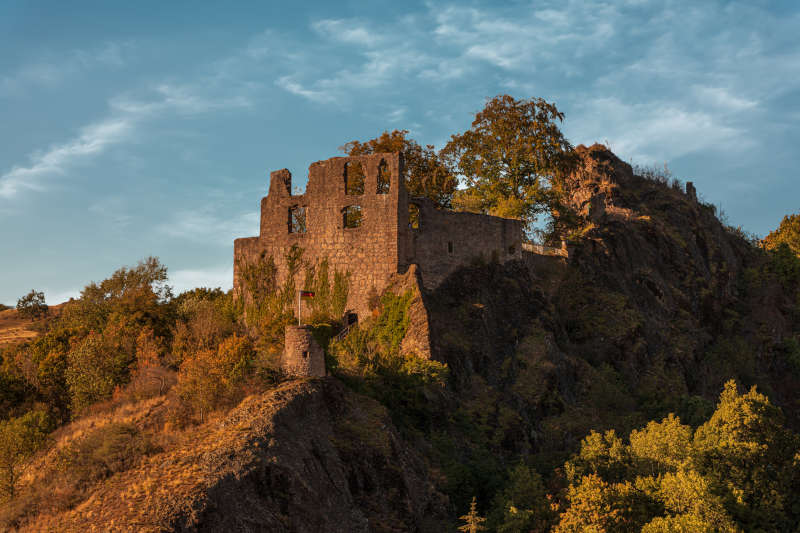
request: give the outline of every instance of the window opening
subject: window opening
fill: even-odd
[[[448,252],[449,254],[453,254],[453,243],[452,241],[448,241]]]
[[[377,194],[388,194],[390,189],[390,185],[391,173],[385,160],[382,159],[379,164],[378,168],[377,185]]]
[[[293,206],[289,208],[288,215],[288,229],[289,233],[305,233],[307,228],[306,223],[306,206]]]
[[[309,353],[308,351],[303,351],[302,353],[302,357],[307,360]]]
[[[342,210],[343,218],[343,228],[356,228],[361,226],[363,221],[363,217],[362,210],[360,206],[347,206]]]
[[[363,195],[365,186],[365,176],[362,165],[360,161],[348,161],[345,165],[344,169],[345,189],[345,193],[348,195]]]
[[[420,229],[420,215],[418,206],[414,204],[409,204],[409,228],[414,229]]]

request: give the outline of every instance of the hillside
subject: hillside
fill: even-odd
[[[90,497],[65,513],[43,513],[21,531],[196,531],[373,531],[436,530],[446,517],[443,497],[434,490],[426,463],[393,427],[385,409],[376,402],[357,397],[333,380],[323,380],[315,382],[295,381],[264,394],[249,397],[223,417],[179,435],[167,450],[155,450],[136,466],[108,479],[93,490]],[[168,417],[170,399],[162,397],[133,409],[124,409],[63,429],[59,441],[62,445],[89,431],[96,432],[109,424],[128,423],[153,426]],[[41,482],[52,477],[57,448],[42,460],[35,477]],[[50,497],[59,498],[58,489]]]
[[[796,257],[762,251],[739,231],[720,222],[713,207],[698,200],[692,189],[656,176],[642,177],[602,145],[576,148],[581,164],[566,185],[563,220],[569,219],[569,258],[534,256],[504,264],[481,260],[456,272],[434,291],[418,291],[413,270],[384,294],[374,316],[339,339],[330,340],[337,326],[320,320],[315,331],[327,348],[331,376],[317,380],[281,381],[272,370],[282,328],[292,317],[253,313],[238,319],[224,295],[202,290],[171,303],[157,303],[156,274],[140,285],[144,270],[126,270],[103,286],[102,315],[93,315],[88,300],[67,309],[59,330],[52,330],[30,351],[5,352],[5,361],[16,361],[14,380],[35,373],[36,402],[51,397],[47,361],[91,360],[98,344],[129,355],[122,365],[131,372],[104,393],[105,401],[85,408],[73,380],[66,381],[72,400],[58,409],[75,419],[51,434],[51,441],[29,460],[13,501],[5,505],[0,519],[6,527],[29,531],[452,531],[474,496],[493,531],[581,531],[581,498],[608,509],[609,531],[659,531],[663,520],[703,520],[701,531],[783,530],[800,517],[797,432],[800,376],[800,268]],[[692,508],[663,496],[679,476],[690,476],[706,507]],[[675,413],[658,428],[681,444],[642,449],[634,431]],[[213,402],[195,393],[204,376],[227,387]],[[430,339],[430,354],[409,355],[421,335]],[[81,331],[83,351],[63,341],[67,331]],[[733,407],[753,409],[742,422]],[[22,412],[22,403],[12,398],[10,413]],[[739,478],[735,465],[749,465]],[[751,455],[725,455],[741,449]]]
[[[56,306],[49,306],[50,317],[44,317],[34,321],[27,318],[20,317],[17,311],[13,309],[0,310],[0,347],[30,340],[34,338],[39,334],[39,330],[48,319],[57,316],[63,304]]]

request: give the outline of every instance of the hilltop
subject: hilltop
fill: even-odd
[[[44,317],[34,320],[27,318],[21,317],[16,309],[10,309],[0,310],[0,347],[30,340],[36,337],[48,320],[57,317],[64,304],[60,304],[55,306],[49,306],[49,316]]]
[[[278,313],[281,291],[268,298],[270,312],[239,314],[227,295],[206,291],[160,300],[158,267],[125,270],[98,287],[98,299],[72,303],[32,349],[4,353],[8,374],[36,394],[8,402],[13,415],[48,397],[47,361],[89,360],[103,345],[127,355],[118,368],[133,369],[93,404],[77,377],[67,382],[64,423],[29,461],[13,502],[3,507],[3,527],[25,530],[250,531],[439,531],[452,529],[474,496],[492,528],[581,531],[581,501],[607,507],[607,530],[637,531],[673,519],[729,532],[758,526],[780,532],[796,520],[797,442],[800,371],[799,270],[797,258],[763,250],[740,231],[721,223],[713,206],[699,201],[693,187],[635,170],[601,145],[575,148],[580,164],[565,185],[562,219],[569,221],[568,258],[525,254],[511,261],[476,260],[453,271],[433,290],[420,285],[415,268],[393,280],[368,318],[336,338],[342,324],[326,321],[320,302],[314,332],[327,354],[329,377],[285,381],[275,372],[283,327],[295,317]],[[703,508],[667,499],[690,478]],[[642,444],[632,431],[648,426],[650,442],[673,438],[669,445]],[[83,352],[61,343],[67,331],[84,346]],[[740,394],[729,380],[760,391]],[[317,270],[306,283],[322,287]],[[740,421],[737,409],[752,409]]]

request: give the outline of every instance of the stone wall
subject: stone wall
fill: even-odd
[[[522,245],[523,227],[521,221],[479,214],[449,211],[436,209],[432,201],[425,198],[412,198],[410,202],[417,206],[419,213],[418,228],[409,227],[407,211],[401,233],[401,239],[403,243],[403,259],[406,264],[416,263],[419,267],[425,289],[432,289],[439,285],[447,276],[459,267],[480,258],[486,261],[495,260],[502,262],[509,260],[522,258]]]
[[[236,239],[235,244],[234,289],[239,290],[241,283],[239,262],[257,260],[268,255],[273,257],[278,268],[278,280],[281,284],[286,278],[287,271],[284,257],[293,244],[304,249],[304,259],[313,264],[327,257],[332,278],[333,271],[349,272],[351,277],[348,304],[348,310],[363,315],[368,313],[368,297],[374,287],[379,294],[392,274],[398,272],[398,215],[400,204],[405,208],[407,198],[402,178],[402,158],[397,154],[376,154],[367,156],[334,158],[312,164],[309,169],[309,177],[305,195],[291,195],[291,174],[285,169],[272,173],[269,194],[261,201],[261,221],[259,237]],[[366,175],[363,194],[357,195],[345,194],[345,165],[352,162],[360,163]],[[306,232],[289,233],[289,210],[294,207],[305,207]],[[360,227],[345,228],[343,209],[349,206],[360,206],[363,219]],[[389,179],[388,192],[378,195],[378,169],[383,160]],[[297,283],[302,283],[302,272]]]
[[[417,264],[425,289],[433,289],[458,267],[476,259],[505,261],[522,258],[522,222],[515,220],[470,213],[458,213],[436,209],[431,201],[425,198],[409,198],[404,185],[403,162],[400,154],[385,153],[353,157],[339,157],[317,162],[310,166],[308,184],[304,195],[291,195],[292,179],[288,169],[272,172],[268,195],[261,202],[260,236],[236,239],[234,254],[234,290],[240,294],[242,289],[241,264],[257,262],[271,255],[277,267],[277,282],[282,285],[287,275],[286,254],[295,245],[303,249],[303,259],[313,265],[327,257],[331,274],[335,271],[350,273],[350,287],[347,310],[366,317],[369,313],[370,294],[379,294],[387,285],[392,274],[404,274],[412,264]],[[346,194],[346,165],[360,164],[365,174],[363,194]],[[346,227],[344,209],[355,205],[361,208],[362,220],[360,227]],[[291,223],[291,215],[294,209],[305,210],[304,232]],[[419,227],[409,227],[409,204],[419,209]],[[379,182],[379,168],[389,180],[388,188],[382,188]],[[303,281],[305,273],[301,270],[296,279],[298,287]]]
[[[287,326],[285,332],[285,342],[284,351],[281,358],[281,369],[287,376],[298,377],[322,377],[326,376],[325,358],[323,349],[313,338],[311,328],[303,326]]]

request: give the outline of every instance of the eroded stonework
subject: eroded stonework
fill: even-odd
[[[272,172],[268,195],[261,202],[260,236],[236,239],[234,254],[234,290],[241,294],[243,290],[242,265],[271,256],[277,268],[277,281],[281,284],[287,275],[286,254],[295,245],[303,249],[303,259],[313,264],[327,258],[331,271],[350,272],[350,281],[347,311],[363,316],[369,313],[369,297],[384,290],[392,274],[404,274],[413,263],[417,265],[425,289],[434,289],[455,269],[480,257],[501,262],[522,257],[522,222],[516,220],[471,213],[460,213],[436,209],[431,201],[425,198],[410,198],[405,188],[402,156],[396,152],[352,157],[337,157],[313,163],[310,167],[307,187],[304,194],[292,195],[291,173],[285,169]],[[361,174],[364,186],[359,187]]]
[[[326,375],[325,359],[323,348],[314,340],[310,326],[287,326],[285,330],[285,337],[284,350],[281,357],[281,369],[284,374],[295,377],[322,377]]]

